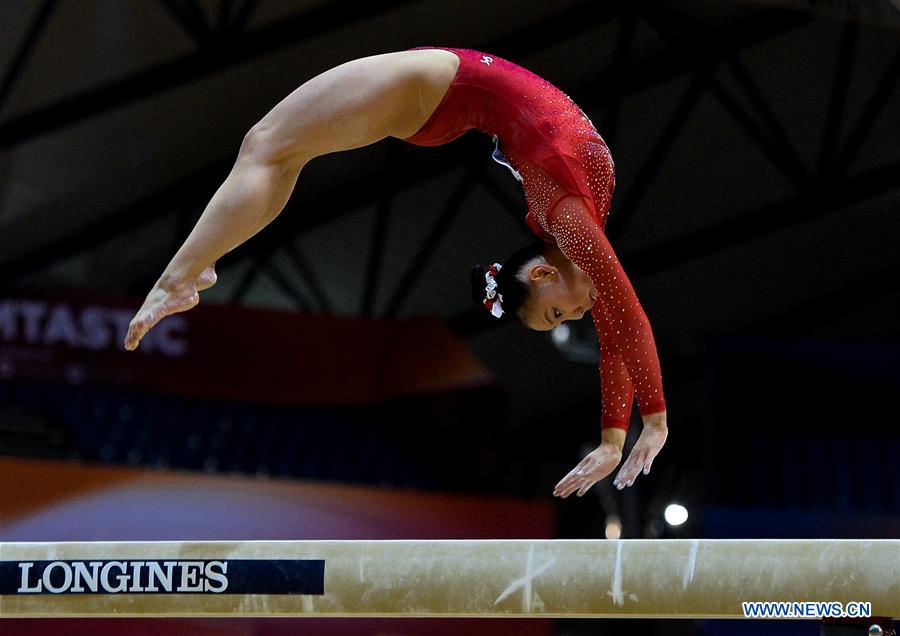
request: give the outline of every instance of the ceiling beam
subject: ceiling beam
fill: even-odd
[[[633,275],[651,275],[776,232],[787,229],[890,192],[900,189],[900,159],[863,173],[824,184],[812,184],[797,195],[717,221],[687,234],[637,249],[622,255],[629,263],[629,272]]]
[[[269,251],[288,236],[305,231],[339,218],[342,214],[371,201],[371,195],[385,179],[394,178],[399,191],[426,179],[434,177],[471,159],[471,153],[481,149],[481,136],[466,135],[460,140],[441,148],[439,153],[431,154],[405,147],[396,163],[372,162],[370,171],[354,180],[356,187],[348,189],[343,181],[314,194],[295,193],[278,221],[279,233],[263,233],[246,248],[255,251]],[[0,279],[8,284],[21,275],[98,246],[121,233],[138,229],[171,212],[171,201],[196,200],[201,206],[231,167],[234,157],[228,157],[175,182],[168,186],[75,231],[22,254],[0,261]],[[667,50],[622,69],[613,68],[598,77],[593,77],[571,92],[581,96],[586,110],[593,110],[693,70],[695,59],[683,52]],[[597,26],[597,20],[587,20],[585,15],[567,9],[550,20],[550,31],[534,25],[481,47],[516,58],[572,36],[572,24]],[[779,35],[806,24],[810,19],[806,13],[767,9],[723,31],[722,40],[728,43],[727,53]],[[327,216],[290,213],[302,209],[311,209],[325,204],[334,212]],[[594,3],[581,3],[579,11]],[[339,209],[333,208],[336,200],[342,202]],[[535,39],[539,32],[543,32],[543,39]],[[382,142],[402,144],[398,141]]]
[[[19,78],[31,55],[59,0],[45,0],[34,19],[25,37],[15,53],[0,82],[0,109],[1,111],[11,93],[13,87]]]
[[[0,150],[7,150],[34,138],[123,106],[145,97],[173,89],[212,74],[288,47],[303,43],[306,38],[319,38],[331,31],[344,28],[396,9],[417,3],[421,0],[384,0],[380,2],[358,2],[354,0],[344,0],[319,6],[260,28],[251,33],[229,32],[231,36],[216,40],[194,52],[140,71],[14,117],[0,124]]]

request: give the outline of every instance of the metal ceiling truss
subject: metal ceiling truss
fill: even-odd
[[[300,43],[309,38],[322,36],[331,31],[349,26],[415,3],[420,0],[387,0],[361,3],[354,0],[344,0],[324,4],[266,25],[248,33],[243,28],[252,13],[255,2],[243,2],[235,17],[230,18],[223,27],[213,29],[195,3],[189,0],[174,0],[160,3],[185,29],[198,44],[197,49],[189,54],[164,62],[16,116],[0,124],[0,151],[8,149],[34,138],[99,115],[142,98],[175,88],[231,67]],[[34,45],[32,41],[18,64],[20,71]],[[223,13],[231,16],[230,8]]]
[[[286,296],[293,301],[297,310],[303,312],[310,312],[314,309],[312,304],[293,279],[284,274],[278,266],[272,262],[273,258],[264,256],[260,254],[253,254],[252,258],[257,266],[254,271],[262,274],[267,278]]]
[[[623,97],[690,71],[695,76],[667,122],[642,167],[610,219],[612,235],[620,231],[661,168],[684,123],[704,91],[709,91],[787,178],[797,186],[816,180],[794,150],[785,130],[737,55],[742,48],[810,22],[806,12],[765,9],[716,35],[699,28],[658,1],[641,4],[638,16],[660,32],[673,49],[640,62],[631,62],[636,16],[631,13],[623,16],[614,58],[618,61],[609,72],[570,92],[587,111],[603,108],[612,125],[616,122]],[[374,187],[393,176],[393,188],[401,189],[467,162],[470,166],[443,208],[420,251],[386,305],[388,316],[398,315],[434,247],[440,242],[447,219],[455,216],[468,191],[478,183],[506,209],[514,213],[520,204],[465,152],[465,140],[443,150],[439,159],[401,153],[368,175],[350,194],[342,185],[320,195],[318,202],[340,197],[346,210],[371,201],[371,191],[378,192],[378,209],[360,313],[373,314],[391,210],[391,192]],[[801,214],[791,208],[810,202],[815,193],[800,192],[797,197],[714,224],[680,239],[625,255],[634,274],[649,273],[756,237],[895,188],[898,166],[889,165],[835,184],[842,192],[812,213]],[[163,90],[300,40],[302,35],[263,44],[261,33],[269,40],[300,19],[309,21],[308,11],[248,35],[239,55],[196,53],[209,59],[199,66],[182,58],[176,79],[137,92],[128,90],[129,82],[159,72],[159,66],[66,101],[105,97],[95,112],[82,111],[61,119],[48,116],[60,103],[0,125],[0,148],[118,106],[146,94]],[[178,183],[63,240],[56,241],[3,266],[4,274],[13,275],[95,246],[126,230],[140,227],[159,218],[164,203],[189,194],[201,206],[231,163],[231,158]],[[293,236],[322,222],[296,213],[279,221],[279,231],[255,239],[241,254],[254,262],[233,296],[241,299],[257,274],[265,274],[300,307],[330,307],[329,301],[293,241]],[[573,24],[588,32],[604,21],[597,18],[593,3],[585,2],[483,47],[514,59],[573,37]],[[849,166],[891,94],[900,73],[899,49],[842,147],[830,136],[816,168]],[[267,255],[283,246],[315,298],[314,302],[283,274],[272,272]],[[834,83],[845,81],[853,66],[856,32],[846,27]],[[714,77],[721,59],[730,70],[753,110],[749,112]],[[185,28],[203,34],[193,2],[165,2],[170,13],[183,16]],[[835,87],[828,108],[829,127],[837,128],[844,115],[843,99]],[[223,1],[217,29],[231,23],[233,4]],[[337,10],[321,9],[318,29],[333,23]],[[468,311],[452,321],[462,330],[472,323]],[[28,134],[6,135],[28,123]],[[290,207],[316,205],[312,200],[294,202]],[[252,11],[252,3],[242,3],[238,10]],[[704,42],[702,50],[691,42]],[[617,17],[607,12],[605,20]]]
[[[631,67],[637,28],[637,16],[633,11],[634,6],[629,4],[625,8],[625,12],[619,18],[617,38],[612,59],[612,68],[618,69],[622,72],[627,72]],[[612,97],[605,108],[603,136],[611,147],[615,147],[618,139],[620,112],[625,94],[617,91]]]
[[[762,92],[737,54],[733,54],[725,57],[725,64],[749,101],[754,113],[761,121],[762,135],[767,135],[770,142],[779,146],[781,155],[781,162],[790,162],[790,166],[783,168],[784,172],[800,174],[805,178],[809,172],[799,153],[794,146],[785,127],[780,121],[764,97]],[[735,101],[725,89],[721,88],[716,95],[724,107],[729,110],[736,119],[747,120],[746,111],[739,106],[734,105]],[[748,134],[753,135],[753,131],[749,130],[749,124],[745,124]]]
[[[213,31],[204,13],[195,0],[159,0],[161,4],[184,29],[197,45],[201,45],[209,40]]]
[[[703,89],[710,93],[771,162],[797,190],[795,196],[711,224],[688,234],[623,254],[633,276],[650,275],[781,230],[804,223],[896,189],[900,183],[900,159],[860,174],[848,176],[847,170],[900,81],[900,47],[890,62],[839,151],[840,130],[844,129],[846,86],[854,64],[859,25],[853,21],[844,27],[823,134],[823,142],[814,171],[808,167],[794,148],[785,128],[769,105],[734,49],[724,55],[725,62],[754,111],[748,112],[713,75],[705,82],[702,73],[703,64],[711,64],[729,40],[694,25],[661,2],[641,4],[640,16],[676,49],[682,49],[695,58],[699,70],[659,136],[642,167],[609,218],[606,231],[613,238],[621,232],[657,173]],[[454,317],[450,322],[458,332],[466,334],[493,326],[475,309]],[[829,293],[822,298],[803,301],[802,306],[814,312],[833,297]],[[681,26],[682,34],[672,28],[673,23]],[[881,294],[891,286],[881,286]]]
[[[91,250],[121,233],[141,228],[174,212],[169,203],[174,200],[191,201],[196,205],[204,205],[233,164],[234,156],[229,156],[198,170],[194,173],[91,223],[63,238],[54,240],[23,255],[0,262],[0,280],[9,284],[19,276],[75,254]],[[295,196],[287,207],[309,206],[341,200],[344,206],[328,219],[323,220],[305,215],[280,219],[279,224],[286,229],[284,236],[308,230],[334,219],[358,206],[369,202],[371,192],[382,192],[382,183],[393,180],[399,190],[446,172],[467,160],[466,154],[459,144],[454,144],[435,157],[401,156],[398,164],[387,165],[382,162],[350,191],[342,183],[312,199]],[[592,0],[584,0],[537,25],[533,25],[493,42],[487,49],[499,48],[508,49],[519,55],[535,49],[523,43],[539,37],[545,25],[551,35],[543,34],[541,45],[548,46],[566,39],[565,24],[577,24],[579,29],[595,28],[599,23],[595,11],[593,23],[584,19],[584,11],[591,11]],[[95,116],[121,104],[115,99],[132,79],[143,76],[152,71],[137,73],[130,78],[114,84],[113,103],[98,103]],[[265,234],[250,246],[262,251],[276,248],[282,237]],[[294,17],[260,31],[276,34],[284,31],[280,24],[292,25]],[[83,94],[82,100],[98,99],[103,88]],[[148,90],[147,95],[174,87],[178,84],[163,84]],[[14,126],[14,121],[0,125],[0,150],[4,144],[3,129]],[[54,128],[81,121],[80,117],[66,122],[54,122]],[[601,17],[612,20],[613,14],[604,13]],[[40,117],[40,113],[33,113],[26,118]],[[135,99],[138,95],[128,94],[128,100]],[[570,29],[569,35],[576,35],[578,31]],[[221,63],[216,68],[224,68],[227,64]]]
[[[215,17],[207,16],[196,0],[159,0],[162,5],[185,30],[198,46],[207,46],[218,40],[232,38],[243,32],[259,3],[258,0],[246,0],[235,2],[235,0],[219,0]]]
[[[0,110],[1,112],[14,85],[20,77],[29,58],[57,4],[59,0],[45,0],[39,9],[29,29],[11,61],[0,82]]]
[[[821,149],[816,165],[816,173],[821,177],[825,177],[835,169],[839,168],[835,163],[838,142],[844,117],[848,85],[856,55],[859,32],[858,23],[849,22],[844,25],[833,81],[831,93],[826,112],[826,122],[822,131]]]
[[[463,204],[479,180],[479,174],[484,168],[484,163],[472,162],[452,190],[434,221],[428,234],[420,246],[416,255],[410,263],[387,304],[384,315],[390,318],[396,317],[405,304],[441,242],[447,234],[447,229],[462,210]]]
[[[679,67],[661,75],[658,58],[636,66],[635,73],[625,77],[615,68],[609,74],[609,81],[618,83],[621,90],[605,90],[602,96],[596,93],[596,86],[609,87],[603,78],[593,80],[572,94],[585,93],[578,101],[591,110],[605,105],[610,101],[609,94],[615,94],[618,102],[625,95],[688,70],[694,72],[695,78],[680,108],[676,109],[669,125],[664,130],[641,174],[646,185],[632,191],[640,194],[649,186],[692,108],[712,79],[717,62],[708,60],[697,70],[692,55],[675,56],[688,68]],[[466,177],[453,192],[416,256],[386,306],[385,316],[394,317],[399,313],[430,256],[446,232],[447,219],[455,217],[468,189],[479,184],[521,223],[522,207],[484,168],[471,163],[473,159],[469,156],[463,159],[470,164],[471,182],[464,186]],[[808,17],[792,12],[778,12],[779,20],[772,20],[770,15],[749,21],[754,32],[748,32],[746,24],[728,40],[731,46],[739,48],[804,24],[808,21]],[[310,219],[295,214],[280,230],[255,243],[252,249],[269,250],[277,248],[278,243],[296,232],[301,232],[309,228]],[[508,38],[507,47],[495,43],[484,50],[501,50],[509,57],[516,57],[517,50],[510,54],[507,49],[529,48],[532,52],[536,43],[520,33]],[[463,331],[490,326],[480,314],[466,312],[452,321]],[[364,309],[374,307],[376,291],[371,281],[377,280],[378,274],[369,270],[364,294]],[[559,30],[549,30],[550,38],[557,32],[561,37],[571,37],[571,15],[559,16]],[[407,172],[408,161],[391,161],[385,175]],[[381,257],[372,256],[384,248],[373,241],[370,247],[370,257],[377,266]],[[550,46],[547,27],[543,25],[539,47]],[[646,82],[644,69],[653,70],[655,82]],[[630,55],[628,48],[622,44],[619,54],[622,58]],[[379,233],[387,229],[376,229],[373,239],[383,241]],[[734,53],[734,48],[723,47],[722,55]],[[446,167],[459,166],[459,159],[453,159]],[[598,27],[595,19],[592,28]],[[629,37],[626,31],[623,40]],[[566,25],[569,30],[564,36]]]
[[[682,97],[677,104],[650,151],[644,164],[637,172],[635,178],[624,195],[621,202],[609,216],[607,220],[606,232],[612,239],[620,234],[634,213],[643,197],[647,192],[663,165],[668,154],[678,139],[680,132],[688,121],[691,113],[711,81],[718,62],[713,58],[703,63],[694,74],[690,84]]]
[[[842,148],[838,151],[841,130],[845,128],[845,87],[852,71],[859,25],[848,23],[844,29],[822,136],[823,140],[814,172],[804,164],[792,147],[785,128],[778,120],[738,58],[734,54],[730,65],[758,116],[766,122],[768,132],[754,123],[752,116],[717,82],[711,83],[711,92],[735,121],[770,159],[790,156],[790,164],[780,160],[772,162],[796,188],[796,195],[786,200],[770,204],[712,224],[685,236],[640,250],[633,255],[632,271],[646,274],[653,273],[821,216],[898,188],[900,158],[861,174],[847,175],[849,167],[900,80],[900,46],[891,60]],[[709,36],[660,3],[654,3],[654,7],[667,9],[665,15],[647,13],[648,22],[676,46],[685,46],[696,50],[696,42],[709,42]],[[685,33],[677,36],[671,27],[673,23],[681,24]]]
[[[305,284],[316,304],[316,310],[323,313],[333,313],[333,307],[324,290],[324,286],[315,274],[311,266],[295,243],[291,242],[287,242],[282,245],[282,249],[292,264],[296,274]]]
[[[629,261],[629,271],[637,275],[651,275],[747,242],[815,219],[897,189],[900,184],[900,158],[897,160],[865,172],[808,188],[783,200],[740,213],[732,217],[713,222],[708,225],[675,238],[625,253],[623,260]]]
[[[375,304],[378,285],[383,264],[383,259],[392,209],[393,197],[384,193],[377,204],[370,243],[368,264],[366,270],[360,309],[360,315],[371,316],[375,313]]]
[[[394,204],[394,188],[392,179],[388,179],[382,185],[382,190],[379,195],[372,228],[372,234],[369,243],[369,255],[359,313],[363,316],[370,316],[374,314],[378,286],[383,263],[389,226]],[[392,165],[399,160],[399,149],[394,143],[387,146],[386,163]]]

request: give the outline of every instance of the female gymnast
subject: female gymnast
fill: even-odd
[[[131,321],[124,345],[134,351],[143,336],[165,316],[190,309],[199,302],[199,293],[216,283],[215,261],[269,224],[283,209],[305,164],[315,157],[368,145],[390,136],[425,147],[445,144],[473,128],[494,136],[494,158],[508,167],[524,187],[528,208],[525,221],[538,240],[513,254],[505,263],[473,271],[473,295],[496,318],[514,319],[531,329],[548,330],[591,311],[601,344],[602,442],[555,486],[554,496],[581,495],[619,466],[635,393],[644,428],[613,482],[620,489],[632,485],[641,470],[646,475],[667,437],[666,411],[659,363],[650,324],[604,232],[614,184],[614,165],[606,144],[582,111],[561,91],[538,76],[504,59],[473,50],[439,47],[420,47],[350,61],[310,79],[278,104],[245,135],[234,167]]]

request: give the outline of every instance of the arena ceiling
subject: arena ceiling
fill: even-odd
[[[351,58],[431,44],[481,49],[512,60],[555,82],[581,105],[610,144],[617,167],[617,191],[608,232],[653,324],[669,385],[690,396],[698,353],[710,334],[897,340],[900,176],[900,53],[898,10],[891,2],[743,2],[652,0],[629,3],[510,1],[470,3],[414,0],[368,3],[340,0],[94,0],[90,2],[4,0],[0,44],[0,278],[6,290],[48,288],[132,295],[138,305],[228,170],[245,131],[283,96],[314,75]],[[202,300],[391,318],[434,313],[444,316],[512,389],[514,418],[540,418],[579,403],[600,401],[592,363],[574,369],[565,358],[595,359],[588,322],[578,326],[567,349],[560,351],[548,336],[494,325],[471,305],[467,283],[470,265],[501,259],[527,239],[522,193],[504,168],[490,161],[490,139],[474,132],[448,146],[423,150],[396,141],[317,159],[304,169],[295,196],[276,223],[219,264],[220,283]]]

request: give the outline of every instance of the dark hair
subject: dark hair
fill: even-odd
[[[497,282],[497,293],[502,296],[502,303],[503,313],[501,321],[520,320],[518,313],[527,300],[530,292],[530,285],[520,280],[517,276],[524,265],[536,257],[543,255],[545,248],[543,241],[535,241],[530,244],[517,250],[505,260],[500,271],[495,278]],[[475,304],[484,308],[484,302],[486,294],[485,267],[478,265],[471,270],[471,288],[472,298]]]

